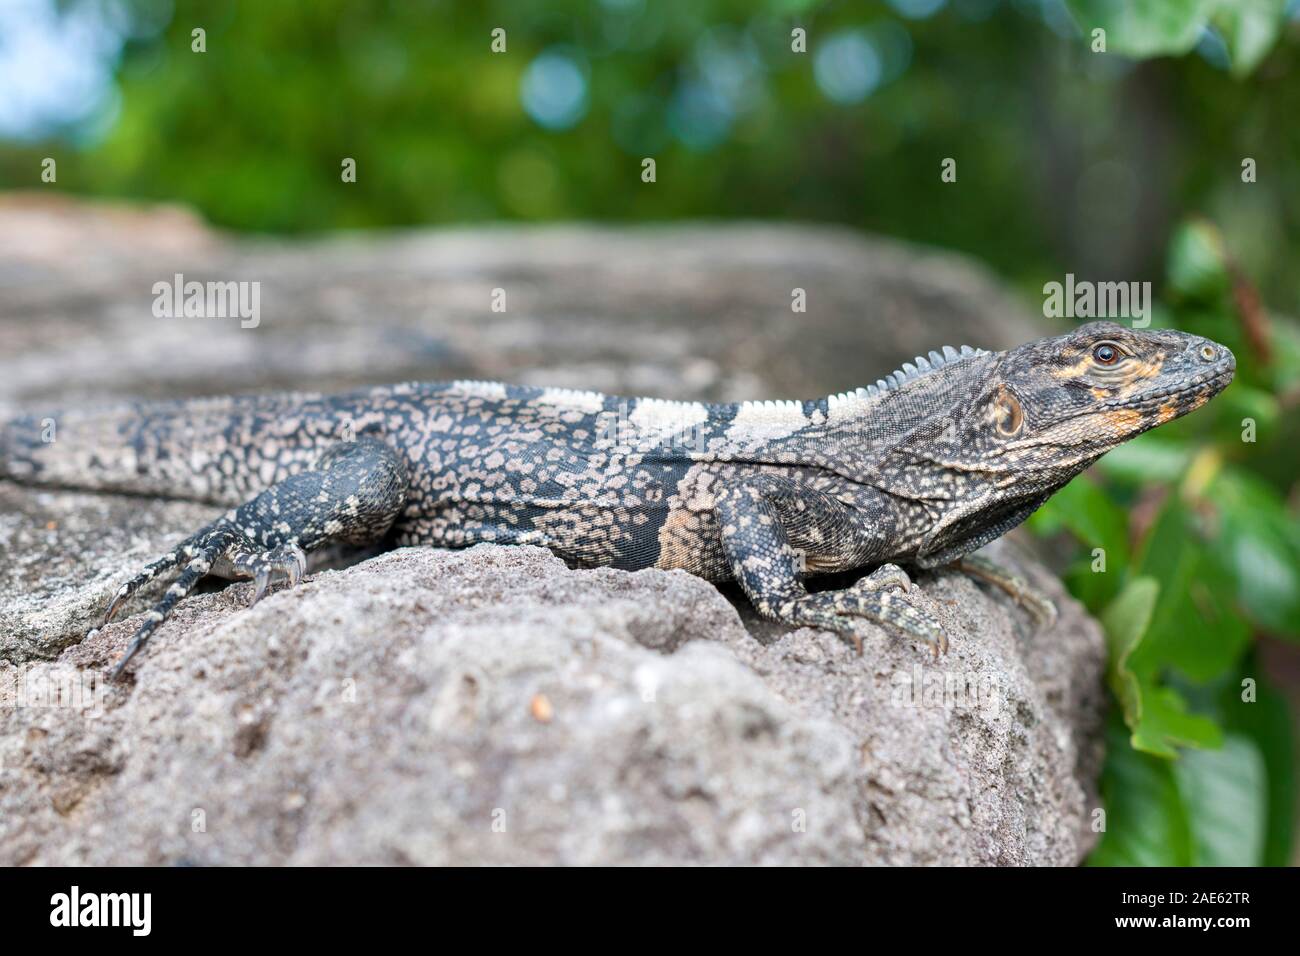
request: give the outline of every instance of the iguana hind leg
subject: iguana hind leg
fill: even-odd
[[[913,605],[906,596],[913,586],[905,573],[898,566],[886,563],[845,590],[809,593],[801,580],[807,567],[856,567],[865,544],[851,510],[830,496],[777,476],[763,475],[743,479],[721,492],[716,505],[723,548],[734,576],[761,615],[788,623],[834,631],[852,641],[860,653],[868,621],[923,642],[937,655],[947,650],[947,637],[934,619]]]
[[[254,604],[262,598],[274,575],[282,575],[291,586],[298,584],[305,571],[307,554],[331,542],[362,544],[382,538],[404,505],[409,482],[403,458],[381,441],[369,436],[332,446],[313,468],[290,476],[223,516],[152,564],[119,590],[106,616],[105,624],[127,596],[158,575],[185,565],[160,601],[148,612],[111,676],[116,678],[173,610],[208,572],[255,580]]]

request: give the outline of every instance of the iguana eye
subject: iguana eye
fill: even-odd
[[[1117,347],[1109,343],[1101,343],[1094,347],[1093,354],[1094,359],[1100,364],[1109,366],[1115,364],[1118,360],[1120,356],[1120,352]]]

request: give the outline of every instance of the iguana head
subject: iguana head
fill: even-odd
[[[1235,358],[1226,347],[1204,338],[1172,330],[1134,330],[1111,322],[1095,322],[1064,335],[1039,340],[999,353],[965,351],[942,364],[943,374],[907,375],[890,387],[878,408],[887,420],[907,423],[876,465],[869,483],[896,497],[913,500],[926,516],[919,554],[923,562],[940,563],[974,549],[1015,526],[1066,483],[1103,454],[1139,434],[1199,408],[1226,387],[1235,372]]]
[[[1235,358],[1229,349],[1208,339],[1171,329],[1134,330],[1112,322],[1093,322],[1065,335],[1035,341],[994,356],[984,392],[965,429],[971,436],[982,435],[985,450],[1005,460],[1019,460],[1027,471],[1084,465],[1138,434],[1198,409],[1225,388],[1235,373]]]

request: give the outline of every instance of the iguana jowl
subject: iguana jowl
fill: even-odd
[[[1201,406],[1230,383],[1236,360],[1224,346],[1186,333],[1095,323],[1003,352],[947,348],[916,360],[872,386],[818,400],[716,404],[621,398],[597,393],[474,382],[395,385],[335,396],[289,394],[130,405],[106,412],[55,414],[57,441],[42,442],[42,415],[10,421],[0,431],[0,475],[20,482],[183,498],[232,506],[121,587],[107,613],[157,575],[179,574],[144,620],[115,675],[205,574],[253,578],[258,601],[274,576],[300,581],[310,552],[333,542],[463,547],[483,542],[541,544],[577,566],[682,569],[713,581],[736,579],[760,614],[791,623],[832,630],[858,640],[866,622],[879,622],[941,650],[947,642],[937,623],[909,600],[905,565],[924,569],[955,563],[1018,524],[1106,450]],[[848,589],[810,593],[802,583],[808,574],[875,568]],[[1013,589],[991,566],[973,562],[967,568]]]

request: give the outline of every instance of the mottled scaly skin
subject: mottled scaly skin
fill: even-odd
[[[1184,333],[1096,323],[1002,353],[945,347],[871,386],[818,400],[729,404],[684,403],[478,382],[396,385],[336,396],[286,395],[130,405],[106,411],[35,416],[8,422],[0,433],[0,475],[23,482],[184,498],[230,505],[232,509],[123,586],[109,611],[158,574],[179,572],[160,603],[147,614],[119,670],[175,606],[207,572],[256,580],[256,601],[276,574],[298,583],[310,552],[334,541],[460,547],[482,542],[544,545],[577,566],[682,569],[714,581],[736,579],[762,614],[788,622],[831,629],[858,640],[866,621],[882,622],[939,650],[947,641],[938,625],[908,601],[909,579],[898,564],[927,568],[955,563],[1010,590],[1041,615],[1051,611],[1001,571],[967,555],[1017,525],[1064,484],[1116,444],[1202,406],[1230,382],[1236,363],[1227,348]],[[809,594],[802,581],[810,574],[876,567],[850,589]]]

